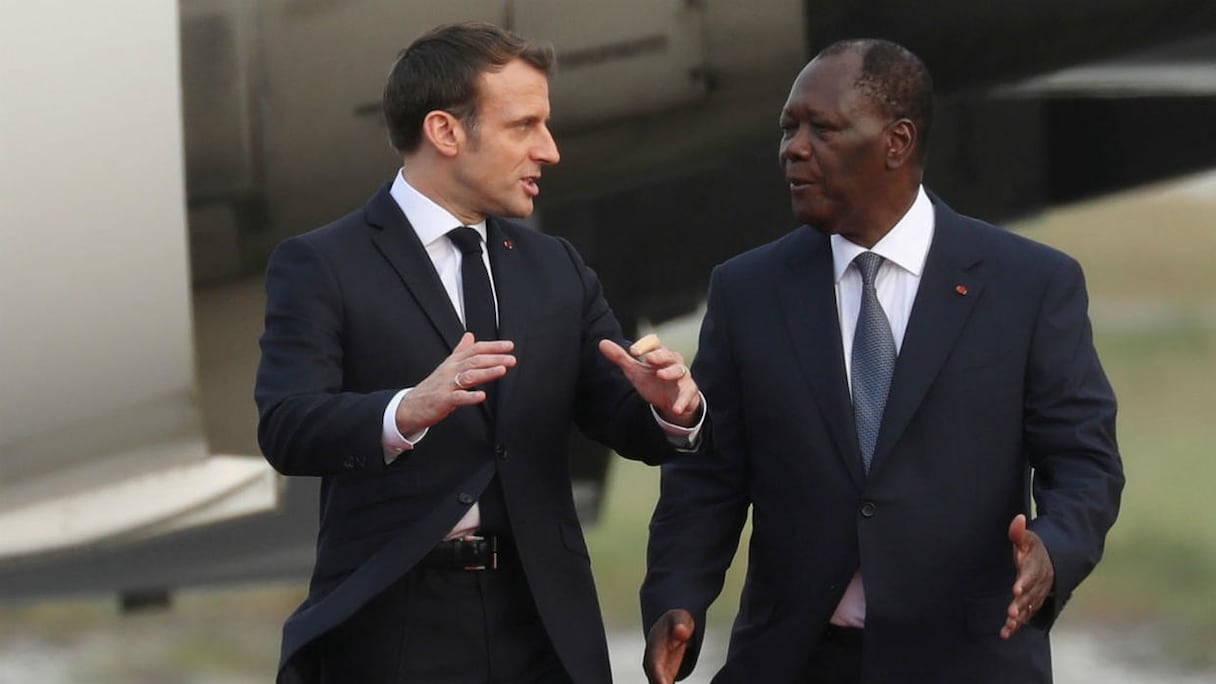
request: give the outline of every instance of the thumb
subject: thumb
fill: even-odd
[[[628,365],[634,363],[633,358],[629,356],[628,352],[615,342],[609,339],[602,339],[599,344],[599,348],[602,354],[610,361],[619,367],[624,368]]]
[[[685,610],[678,610],[673,616],[670,632],[672,639],[680,643],[687,643],[692,637],[695,630],[695,621],[691,615]]]
[[[1008,533],[1009,539],[1014,545],[1020,549],[1024,549],[1028,543],[1026,515],[1022,514],[1018,514],[1011,522]]]

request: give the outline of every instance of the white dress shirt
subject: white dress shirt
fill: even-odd
[[[907,212],[885,236],[869,250],[884,258],[875,279],[877,295],[891,327],[897,354],[901,347],[934,232],[934,213],[931,201],[921,186],[914,202]],[[852,377],[852,345],[862,297],[862,279],[859,269],[852,263],[854,258],[867,250],[838,235],[831,235],[831,243],[835,276],[835,290],[846,372],[851,391]],[[866,603],[860,568],[853,577],[831,619],[833,625],[864,628]]]
[[[460,319],[464,321],[463,279],[461,270],[463,255],[446,234],[453,229],[467,225],[477,231],[484,245],[487,234],[486,221],[466,225],[445,209],[411,186],[404,178],[404,168],[396,174],[389,193],[399,206],[425,248]],[[385,463],[390,465],[405,451],[411,450],[427,434],[427,428],[410,435],[401,435],[396,424],[396,413],[401,401],[412,388],[404,388],[391,399],[384,412],[382,426],[382,441]],[[656,420],[673,443],[682,448],[690,448],[696,444],[708,407],[703,408],[702,420],[692,428],[671,424],[661,419],[652,407]],[[474,533],[480,525],[479,504],[474,503],[446,538],[451,539]],[[497,295],[487,250],[483,248],[481,257],[484,262],[496,303]]]

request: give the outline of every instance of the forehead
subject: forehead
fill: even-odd
[[[510,62],[497,71],[488,71],[480,73],[478,90],[482,114],[498,112],[506,113],[515,112],[525,112],[534,113],[540,109],[547,115],[549,104],[548,78],[545,73],[521,60],[517,59]]]
[[[861,74],[862,57],[852,50],[834,55],[817,57],[804,67],[794,82],[785,106],[785,111],[792,112],[807,110],[825,113],[850,111],[865,104],[864,98],[854,85]]]

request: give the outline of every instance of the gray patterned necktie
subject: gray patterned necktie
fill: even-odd
[[[856,427],[865,471],[870,469],[884,408],[896,361],[896,350],[890,325],[878,299],[875,287],[875,278],[884,258],[872,252],[864,252],[853,260],[862,276],[863,284],[860,308],[852,347],[852,389]]]

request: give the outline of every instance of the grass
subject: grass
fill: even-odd
[[[1216,477],[1216,393],[1216,236],[1210,218],[1216,206],[1216,192],[1199,193],[1174,187],[1059,211],[1026,232],[1030,236],[1074,254],[1086,269],[1093,304],[1097,345],[1120,402],[1119,434],[1128,482],[1120,518],[1108,539],[1106,558],[1078,594],[1069,611],[1082,619],[1109,622],[1120,628],[1148,624],[1158,625],[1164,654],[1182,665],[1216,669],[1216,554],[1216,498],[1211,494]]]

